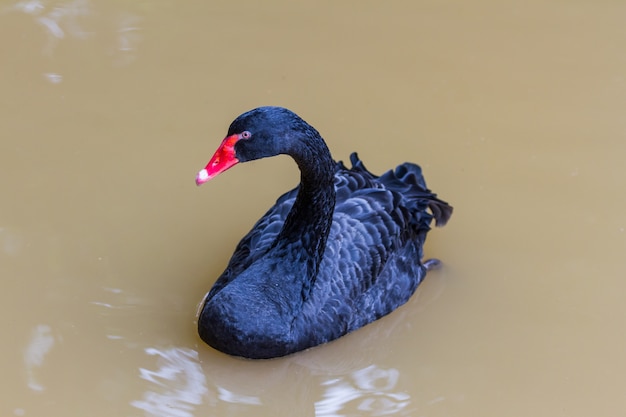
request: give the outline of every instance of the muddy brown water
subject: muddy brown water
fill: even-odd
[[[626,412],[626,196],[626,53],[626,5],[622,2],[392,2],[132,2],[127,1],[0,1],[0,191],[0,306],[2,326],[0,416],[454,416],[621,416]],[[380,173],[406,160],[422,164],[429,186],[456,207],[450,225],[430,233],[426,253],[444,260],[444,268],[429,275],[408,304],[383,319],[333,343],[278,360],[245,362],[216,352],[199,341],[195,328],[196,306],[224,266],[237,241],[282,192],[297,184],[297,168],[286,156],[241,165],[198,189],[193,181],[223,137],[231,120],[246,109],[269,104],[290,107],[321,131],[336,159],[345,159],[356,149],[370,170]]]

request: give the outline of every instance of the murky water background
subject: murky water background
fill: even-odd
[[[336,2],[128,2],[123,1],[0,1],[0,277],[1,367],[0,414],[20,416],[382,416],[621,416],[626,411],[626,260],[626,169],[623,161],[626,154],[626,4],[622,2]],[[408,159],[423,165],[430,187],[456,207],[450,225],[431,234],[425,251],[444,260],[446,268],[431,274],[408,304],[380,321],[331,344],[278,360],[254,362],[231,358],[210,349],[196,337],[195,307],[224,266],[236,242],[279,195],[297,183],[297,168],[288,158],[280,157],[239,166],[198,190],[193,176],[209,159],[235,115],[266,103],[292,108],[320,130],[338,160],[357,149],[371,171],[380,173]]]

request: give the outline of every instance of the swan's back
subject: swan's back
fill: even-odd
[[[313,345],[325,342],[357,329],[389,313],[408,300],[427,273],[422,263],[424,241],[433,218],[438,226],[443,226],[451,216],[452,208],[427,189],[420,167],[414,164],[406,163],[378,177],[367,170],[356,154],[351,154],[352,169],[348,169],[339,162],[337,166],[336,182],[337,198],[332,226],[318,276],[302,314],[293,325],[309,334],[300,341],[305,345]],[[320,334],[325,334],[326,339],[320,339]]]

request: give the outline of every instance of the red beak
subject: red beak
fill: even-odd
[[[239,135],[235,134],[225,138],[205,168],[198,173],[196,177],[196,183],[198,186],[206,182],[235,165],[239,162],[235,155],[234,145],[239,139]]]

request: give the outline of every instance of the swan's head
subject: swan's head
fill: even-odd
[[[256,108],[241,115],[232,122],[225,137],[209,162],[196,176],[196,184],[200,185],[215,177],[240,162],[244,162],[280,154],[292,154],[311,138],[319,138],[319,133],[311,126],[290,110],[280,107],[268,107]]]

